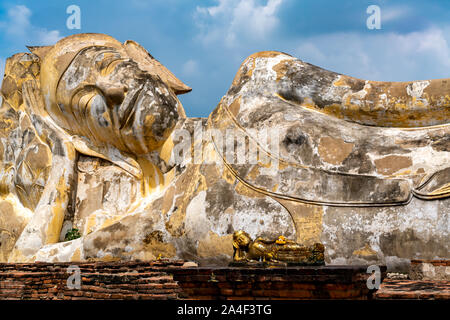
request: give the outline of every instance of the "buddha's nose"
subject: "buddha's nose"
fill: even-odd
[[[114,105],[120,105],[123,101],[125,97],[125,93],[127,92],[127,88],[123,86],[119,86],[121,87],[108,87],[103,90],[104,93],[107,99],[108,100]]]

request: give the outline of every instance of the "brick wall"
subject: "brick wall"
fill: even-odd
[[[366,266],[320,266],[276,268],[196,267],[183,268],[183,261],[160,260],[148,262],[48,263],[20,264],[0,264],[0,299],[52,299],[69,300],[92,299],[255,299],[370,299],[374,293],[367,288],[366,282],[368,277]],[[70,288],[67,284],[69,277],[74,276],[76,272],[67,270],[72,265],[78,266],[80,275],[80,288]],[[382,280],[385,275],[386,268],[382,266]],[[71,285],[76,285],[74,281],[69,281]]]
[[[184,261],[167,261],[161,260],[150,262],[119,262],[97,263],[66,263],[0,264],[0,299],[61,299],[66,300],[91,299],[177,299],[182,290],[173,279],[172,274],[168,272],[171,268],[180,268]],[[75,265],[79,267],[81,284],[80,289],[71,289],[66,284],[70,276],[75,275],[74,271],[68,272],[68,266]],[[70,281],[70,285],[76,285],[76,281]]]
[[[200,268],[174,269],[174,279],[182,288],[185,295],[192,299],[225,299],[229,300],[238,299],[256,299],[260,300],[269,299],[296,299],[371,299],[374,291],[367,288],[367,280],[370,275],[366,272],[368,266],[325,266],[321,267],[308,266],[304,267],[270,268]],[[386,267],[381,267],[381,282],[386,274]]]
[[[391,279],[386,279],[381,285],[380,289],[374,294],[374,299],[385,300],[396,299],[433,300],[450,300],[450,281],[440,280],[411,280],[405,279],[401,280]]]

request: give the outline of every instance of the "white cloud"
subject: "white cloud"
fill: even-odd
[[[224,41],[226,46],[232,47],[245,40],[262,40],[267,38],[275,29],[279,23],[277,12],[283,0],[267,0],[265,4],[261,4],[256,0],[219,0],[218,5],[210,7],[196,7],[195,19],[197,24],[200,29],[200,38],[205,43],[210,43],[213,41]]]
[[[448,32],[438,28],[431,28],[423,31],[404,34],[390,33],[374,33],[373,35],[365,33],[335,33],[310,37],[296,40],[300,44],[292,54],[303,60],[327,69],[353,76],[371,80],[401,81],[448,77],[450,65],[450,49],[448,39]]]
[[[394,6],[392,7],[381,7],[381,23],[386,22],[398,19],[410,15],[413,11],[411,7],[409,6]]]
[[[17,5],[8,10],[8,17],[6,21],[0,21],[0,30],[6,34],[12,41],[26,45],[48,45],[53,44],[61,38],[59,31],[55,30],[49,30],[32,25],[30,21],[32,13],[30,9],[23,5]]]
[[[59,40],[62,38],[58,30],[53,30],[51,31],[43,31],[38,33],[38,41],[40,44],[41,45],[50,45],[54,44]]]
[[[47,29],[38,27],[32,24],[30,20],[32,13],[30,9],[22,5],[17,5],[8,10],[7,19],[3,21],[0,21],[0,31],[4,34],[8,44],[13,53],[16,53],[16,47],[19,47],[22,52],[25,51],[25,45],[50,45],[56,43],[61,37],[60,32],[56,30],[47,31]],[[4,57],[0,57],[0,84],[3,79],[5,64],[6,60]],[[1,102],[1,96],[0,98],[0,104]]]
[[[197,61],[195,60],[189,60],[183,64],[182,71],[185,76],[188,76],[195,75],[198,71],[199,66]]]
[[[8,35],[17,36],[24,36],[26,31],[30,26],[29,19],[31,15],[31,11],[27,7],[22,5],[18,5],[8,10],[8,16],[9,20],[4,24],[4,29]]]

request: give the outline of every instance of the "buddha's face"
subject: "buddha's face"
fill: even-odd
[[[241,248],[246,248],[250,244],[251,240],[250,236],[247,234],[243,232],[239,232],[234,235],[234,240],[237,245]]]
[[[135,154],[142,154],[150,152],[161,146],[173,129],[179,117],[178,110],[179,102],[176,96],[160,78],[140,69],[137,64],[124,52],[110,47],[92,46],[83,49],[77,54],[61,77],[56,90],[56,98],[59,108],[66,119],[64,126],[72,133],[88,137],[94,144],[110,144],[123,151]]]

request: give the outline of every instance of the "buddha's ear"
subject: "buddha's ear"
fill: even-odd
[[[27,47],[31,53],[32,53],[39,57],[41,61],[42,61],[47,54],[53,46],[27,46]]]
[[[172,90],[176,95],[183,94],[191,91],[192,89],[181,81],[176,76],[157,60],[152,56],[148,52],[146,49],[136,42],[131,40],[127,40],[124,44],[125,48],[127,52],[134,61],[138,64],[141,69],[146,71],[152,74],[158,75]]]

